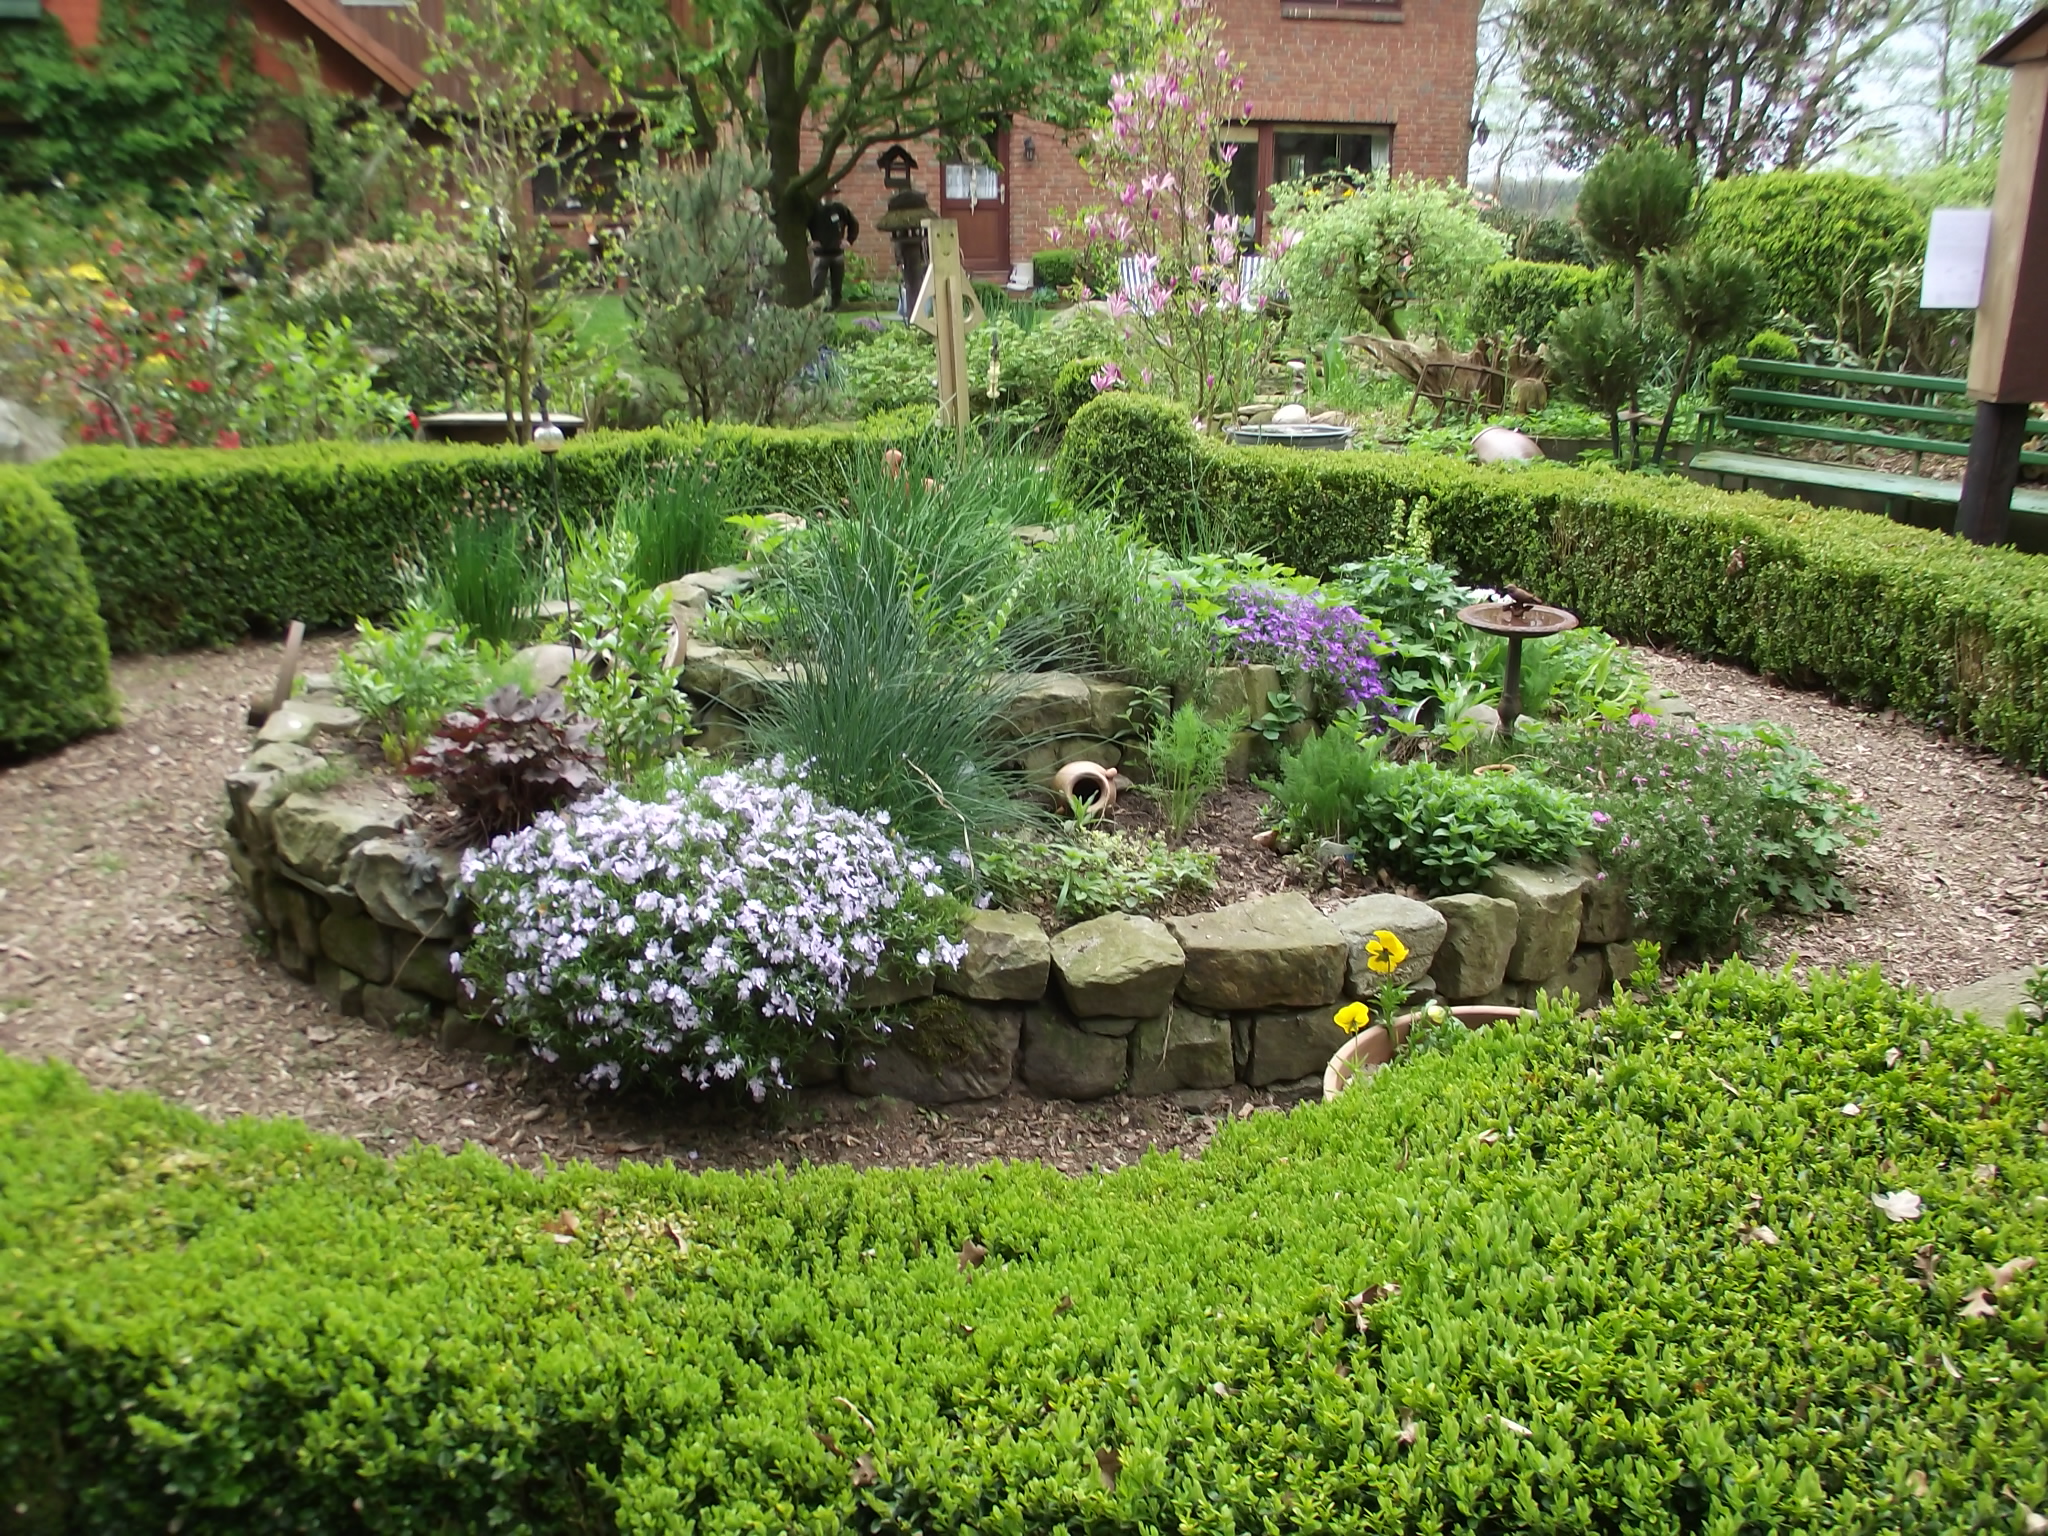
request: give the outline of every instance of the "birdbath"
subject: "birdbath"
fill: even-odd
[[[1514,724],[1521,712],[1521,683],[1524,640],[1559,634],[1576,628],[1580,622],[1574,614],[1560,608],[1526,601],[1504,601],[1474,604],[1460,609],[1457,616],[1461,622],[1483,633],[1502,636],[1508,643],[1501,715],[1502,734],[1512,735]]]

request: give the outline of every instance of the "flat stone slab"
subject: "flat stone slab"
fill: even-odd
[[[1168,928],[1152,919],[1125,914],[1112,914],[1065,929],[1051,940],[1051,964],[1071,1012],[1080,1017],[1139,1018],[1163,1015],[1170,1005],[1183,974],[1186,958]]]
[[[2002,1026],[2027,1003],[2026,985],[2034,973],[2034,967],[2026,967],[1935,994],[1935,999],[1956,1014],[1974,1013],[1984,1023]]]
[[[1431,964],[1448,930],[1447,918],[1427,904],[1391,893],[1381,893],[1347,902],[1328,914],[1331,922],[1345,938],[1350,948],[1346,987],[1352,997],[1368,997],[1388,983],[1411,987],[1430,973]],[[1388,976],[1368,969],[1367,944],[1378,931],[1392,931],[1408,950],[1408,958]]]
[[[1129,1091],[1135,1094],[1165,1094],[1187,1089],[1221,1089],[1230,1087],[1236,1076],[1231,1021],[1176,1006],[1165,1016],[1143,1022],[1131,1038]]]
[[[1433,900],[1427,904],[1447,919],[1447,933],[1431,968],[1442,996],[1454,1003],[1474,1001],[1494,993],[1503,983],[1516,940],[1518,909],[1513,901],[1477,893],[1463,893]]]
[[[968,950],[958,966],[937,976],[938,989],[963,998],[991,1001],[1032,1001],[1043,997],[1048,985],[1052,960],[1051,944],[1038,920],[1028,914],[992,910],[975,912],[966,920],[961,937]]]
[[[1344,934],[1299,892],[1285,892],[1238,903],[1207,913],[1170,919],[1168,926],[1188,957],[1178,995],[1191,1006],[1222,1011],[1304,1008],[1335,1002],[1341,996],[1352,949]]]
[[[281,859],[312,879],[331,885],[341,885],[348,855],[359,845],[374,838],[393,837],[400,831],[398,809],[389,802],[300,792],[289,795],[271,816],[271,830]]]

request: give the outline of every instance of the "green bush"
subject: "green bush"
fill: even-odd
[[[1928,219],[1906,193],[1885,180],[1842,172],[1773,172],[1714,183],[1703,195],[1698,237],[1703,243],[1735,249],[1753,257],[1764,272],[1769,305],[1868,354],[1884,328],[1869,295],[1870,280],[1894,264],[1917,265],[1924,253]]]
[[[1317,574],[1388,549],[1398,507],[1428,496],[1437,555],[1472,581],[1521,584],[1624,639],[1662,643],[1739,662],[1805,687],[1825,687],[1864,704],[1888,706],[1992,749],[2033,771],[2048,768],[2048,559],[1969,544],[1868,514],[1714,490],[1678,480],[1610,475],[1561,466],[1479,467],[1436,456],[1371,453],[1315,454],[1225,447],[1198,439],[1173,403],[1114,393],[1085,406],[1070,426],[1056,463],[1062,484],[1118,486],[1119,509],[1162,543],[1193,514],[1229,529],[1232,543]]]
[[[451,520],[467,513],[530,513],[553,522],[546,461],[529,448],[434,445],[322,445],[257,451],[77,449],[38,467],[34,473],[71,515],[116,651],[157,650],[225,643],[302,618],[313,627],[347,627],[359,616],[380,618],[396,610],[404,594],[397,562],[440,538]],[[626,486],[643,484],[654,466],[698,453],[733,469],[735,499],[778,506],[800,487],[834,473],[844,456],[869,440],[848,431],[716,428],[578,436],[557,457],[563,513],[579,523],[603,516]]]
[[[1099,393],[1093,381],[1096,374],[1109,365],[1110,360],[1102,357],[1088,357],[1072,360],[1063,365],[1055,379],[1048,403],[1049,413],[1056,424],[1063,425],[1083,406]]]
[[[117,723],[117,707],[110,681],[107,636],[71,518],[30,477],[13,469],[0,469],[0,604],[0,758],[49,747]]]
[[[1607,271],[1563,263],[1508,260],[1489,266],[1474,294],[1473,328],[1481,334],[1523,337],[1533,348],[1547,337],[1551,323],[1560,312],[1591,302],[1613,289],[1614,279]]]
[[[2048,1499],[2040,1372],[2044,1271],[2010,1262],[2047,1252],[2048,1035],[1965,1023],[1868,975],[1800,984],[1735,965],[1581,1020],[1560,1007],[1408,1058],[1331,1104],[1226,1124],[1198,1160],[1154,1157],[1110,1176],[1070,1179],[1036,1163],[861,1173],[845,1167],[696,1176],[674,1167],[567,1165],[539,1177],[477,1151],[384,1158],[290,1122],[211,1123],[148,1098],[95,1095],[68,1069],[0,1061],[0,1496],[23,1535],[264,1531],[1127,1532],[1154,1531],[1783,1532],[2015,1530]]]
[[[1065,290],[1076,281],[1080,273],[1080,256],[1075,250],[1050,249],[1036,252],[1032,257],[1034,280],[1038,286]]]

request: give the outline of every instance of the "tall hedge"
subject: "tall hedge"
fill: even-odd
[[[1844,339],[1866,353],[1877,342],[1882,328],[1868,291],[1871,278],[1891,265],[1916,265],[1924,255],[1928,218],[1907,194],[1886,180],[1847,173],[1782,171],[1735,178],[1710,185],[1702,196],[1698,240],[1750,254],[1765,274],[1770,305],[1832,336],[1839,321]]]
[[[1533,347],[1546,339],[1551,322],[1563,311],[1591,301],[1620,286],[1620,275],[1614,271],[1564,263],[1508,260],[1489,266],[1475,292],[1472,323],[1480,334],[1521,337]]]
[[[1550,466],[1476,466],[1438,456],[1226,448],[1195,435],[1179,407],[1146,396],[1106,395],[1077,412],[1061,450],[1058,472],[1068,486],[1117,486],[1121,506],[1159,538],[1173,540],[1196,508],[1220,537],[1313,572],[1385,551],[1396,503],[1428,498],[1439,554],[1473,580],[1520,583],[1622,636],[1730,659],[1872,705],[1887,705],[1997,751],[2032,770],[2048,769],[2048,558],[1985,549],[1868,514],[1719,491],[1686,482]]]
[[[461,512],[553,514],[545,458],[530,447],[311,445],[254,451],[77,449],[38,467],[36,474],[73,518],[115,650],[144,651],[226,643],[300,618],[314,626],[342,626],[389,611],[400,598],[399,562]],[[863,438],[844,432],[717,428],[701,431],[598,434],[572,440],[557,457],[563,514],[585,520],[609,506],[622,484],[685,452],[702,450],[747,466],[742,485],[771,505],[822,473]]]
[[[50,747],[117,723],[117,706],[110,680],[107,636],[72,519],[26,472],[0,468],[0,758]]]
[[[23,1536],[291,1532],[1068,1533],[1742,1532],[2021,1531],[2021,1508],[2048,1509],[2048,1408],[2041,1379],[2048,1268],[1996,1267],[2048,1253],[2048,1035],[1960,1022],[1867,976],[1811,985],[1736,967],[1583,1020],[1563,1008],[1394,1065],[1337,1102],[1227,1125],[1199,1160],[1153,1158],[1109,1177],[1069,1179],[1035,1163],[899,1173],[834,1167],[745,1175],[571,1165],[538,1178],[479,1151],[385,1159],[287,1121],[211,1124],[148,1099],[95,1097],[68,1070],[0,1062],[0,1522]]]

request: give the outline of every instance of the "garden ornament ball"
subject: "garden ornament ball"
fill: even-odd
[[[1480,464],[1516,461],[1536,461],[1543,457],[1542,450],[1535,440],[1522,432],[1499,426],[1489,426],[1475,435],[1471,451]]]

